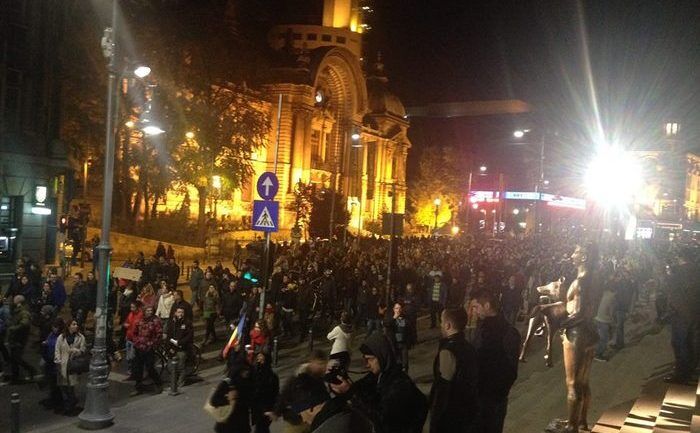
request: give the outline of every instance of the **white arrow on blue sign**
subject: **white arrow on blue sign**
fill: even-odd
[[[259,178],[257,182],[257,191],[260,197],[265,200],[269,200],[273,199],[276,195],[278,191],[279,187],[279,182],[277,177],[275,173],[271,172],[264,172]]]
[[[261,200],[255,200],[253,206],[252,226],[253,230],[267,232],[278,232],[279,208],[279,202],[275,201]]]

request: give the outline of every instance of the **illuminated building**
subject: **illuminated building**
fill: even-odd
[[[255,173],[229,201],[218,201],[218,216],[229,215],[235,220],[251,216],[252,200],[259,199],[254,189],[258,178],[264,171],[274,171],[275,145],[279,125],[279,140],[277,175],[281,186],[275,200],[280,201],[280,227],[290,229],[295,221],[295,213],[287,207],[294,199],[294,188],[298,181],[339,190],[347,201],[347,209],[352,212],[350,225],[356,228],[370,221],[380,221],[384,212],[404,213],[406,192],[405,169],[408,150],[411,146],[407,134],[409,125],[404,107],[399,99],[389,91],[380,56],[364,71],[362,64],[362,31],[366,28],[361,21],[361,8],[356,0],[324,0],[321,22],[317,25],[305,24],[278,25],[269,30],[268,41],[274,52],[273,67],[269,72],[269,79],[260,89],[260,109],[266,111],[272,121],[267,147],[251,156]],[[197,213],[196,189],[190,191],[193,216]],[[281,123],[277,125],[277,102],[282,94]],[[396,202],[392,204],[392,189],[396,190]]]

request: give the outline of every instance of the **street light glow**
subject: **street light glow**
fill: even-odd
[[[143,65],[139,65],[141,66],[136,67],[133,72],[135,76],[142,79],[143,78],[147,77],[151,72],[151,68],[147,66]]]
[[[437,207],[441,205],[441,200],[440,198],[436,198],[433,203]]]
[[[185,134],[186,138],[189,139],[193,139],[195,136],[194,132],[190,131],[187,131]]]
[[[222,180],[221,176],[217,175],[213,175],[212,178],[212,185],[214,189],[220,190],[222,187]]]
[[[513,136],[516,138],[520,138],[524,137],[525,133],[523,130],[516,130],[513,132]]]
[[[517,215],[521,212],[520,211],[518,208],[514,208],[516,209],[513,209],[512,213],[514,214],[512,215]]]
[[[616,146],[602,146],[586,172],[585,183],[587,194],[590,198],[597,201],[605,207],[617,207],[621,210],[625,209],[633,200],[642,186],[642,174],[640,166],[631,154]]]
[[[483,173],[487,171],[487,167],[484,165],[483,165],[479,167],[480,173],[481,171]]]
[[[361,136],[360,135],[358,132],[353,132],[351,136],[352,140],[357,141],[359,140]]]
[[[145,127],[141,130],[148,136],[156,136],[161,134],[165,132],[164,130],[159,127],[155,125],[149,125]]]
[[[451,233],[454,235],[456,235],[460,232],[460,228],[457,226],[453,226],[451,229]]]

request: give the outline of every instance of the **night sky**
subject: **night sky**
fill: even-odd
[[[450,143],[477,153],[479,158],[491,159],[509,149],[510,132],[516,128],[533,126],[557,135],[552,141],[552,157],[570,158],[592,150],[601,129],[606,140],[628,147],[643,148],[658,145],[661,126],[668,119],[678,120],[692,145],[696,145],[700,119],[700,1],[688,1],[464,1],[376,0],[371,32],[367,36],[367,58],[373,58],[377,49],[381,49],[392,89],[409,106],[429,103],[489,99],[521,99],[530,103],[537,109],[529,121],[509,116],[488,120],[477,134],[472,125],[481,121],[453,119],[447,123],[413,119],[411,137],[415,145],[413,161],[426,144]],[[491,129],[485,138],[479,138],[485,128]],[[595,89],[596,99],[591,97],[591,89]]]

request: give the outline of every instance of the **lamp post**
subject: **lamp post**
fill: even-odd
[[[358,245],[360,241],[362,230],[362,188],[363,162],[363,146],[361,140],[361,136],[358,130],[353,130],[351,137],[352,142],[351,146],[357,150],[357,159],[356,159],[358,167],[357,179],[358,215]]]
[[[540,193],[544,186],[550,182],[545,181],[544,174],[545,148],[545,139],[546,131],[541,131],[539,147],[539,172],[538,178],[535,184],[535,192]],[[535,203],[534,210],[535,234],[540,230],[539,217],[539,211],[540,201],[539,198]],[[516,139],[520,139],[532,131],[529,129],[524,129],[522,130],[514,130],[513,135]]]
[[[435,207],[434,216],[434,235],[437,236],[438,222],[438,220],[439,208],[441,204],[441,200],[440,198],[436,198],[433,203]]]
[[[102,225],[100,243],[98,247],[98,283],[95,316],[95,337],[89,371],[89,377],[86,389],[86,402],[84,410],[79,414],[80,426],[87,429],[102,429],[112,424],[114,417],[110,410],[108,396],[109,380],[109,368],[106,353],[108,295],[110,275],[109,258],[111,250],[110,239],[115,153],[115,118],[117,99],[116,50],[117,32],[117,0],[112,0],[112,27],[106,28],[102,39],[102,52],[108,60],[107,113],[106,118],[104,180],[104,189],[102,209]]]

